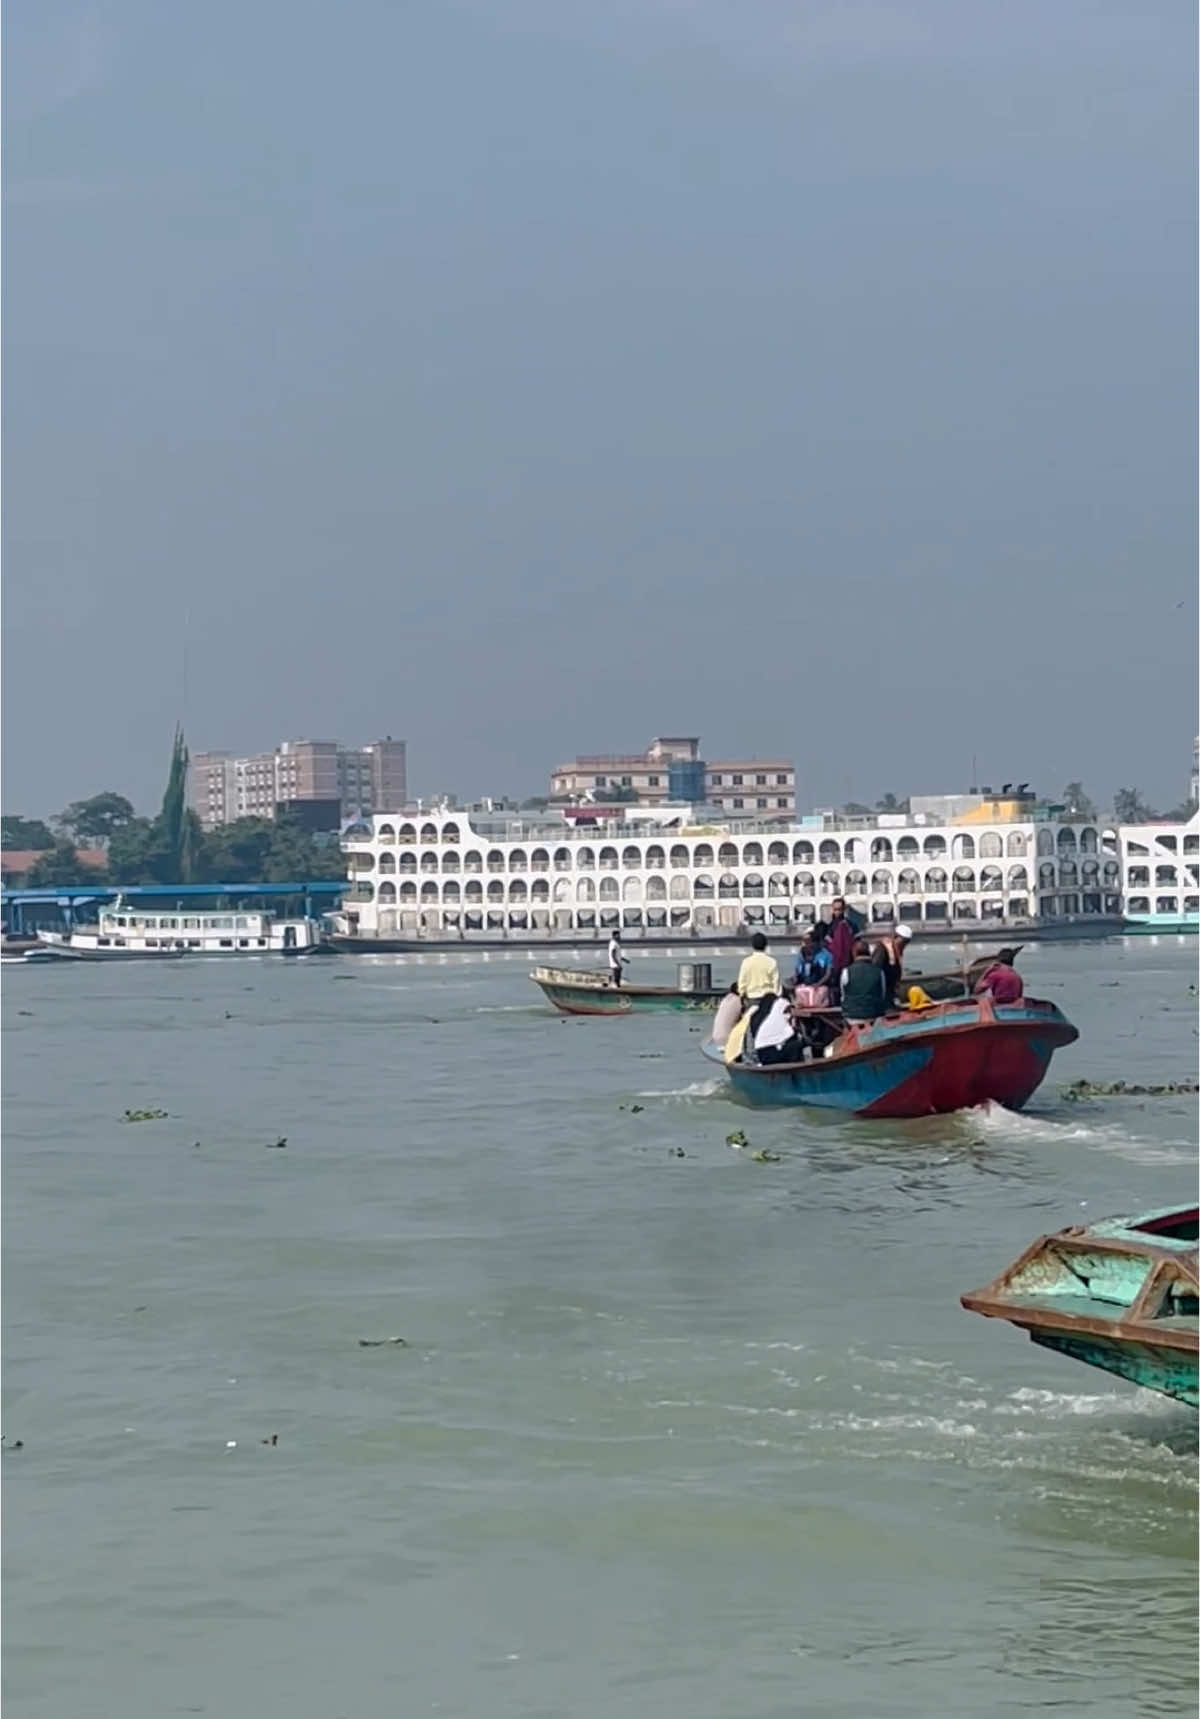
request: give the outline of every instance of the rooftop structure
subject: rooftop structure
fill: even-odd
[[[581,755],[555,768],[550,780],[550,792],[556,799],[572,801],[602,800],[614,791],[641,804],[707,801],[725,810],[775,820],[789,820],[795,813],[795,764],[782,758],[732,760],[707,762],[701,757],[698,736],[659,736],[653,740],[642,755],[608,754]]]

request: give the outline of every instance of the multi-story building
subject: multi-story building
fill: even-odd
[[[642,755],[582,755],[557,767],[550,778],[551,797],[559,800],[603,802],[616,791],[619,798],[627,801],[631,794],[641,804],[701,803],[770,820],[787,820],[795,815],[795,771],[793,763],[782,759],[755,759],[707,762],[701,757],[699,737],[656,737]]]
[[[951,925],[965,933],[987,924],[1027,925],[1064,920],[1101,925],[1124,911],[1152,930],[1193,927],[1200,916],[1200,817],[1185,825],[1117,828],[1091,820],[1071,820],[1031,797],[1003,800],[975,795],[957,813],[936,821],[921,812],[837,820],[816,815],[783,827],[767,821],[713,820],[689,806],[598,813],[592,826],[543,814],[523,819],[440,807],[402,817],[374,815],[342,838],[351,880],[342,911],[360,935],[594,933],[619,926],[633,932],[738,933],[747,926],[793,936],[840,895],[876,923],[900,920],[918,928]]]
[[[208,829],[247,816],[275,819],[284,808],[294,807],[312,827],[336,828],[346,816],[401,809],[407,798],[405,742],[389,738],[350,750],[333,741],[283,741],[273,751],[244,757],[212,752],[194,754],[189,766],[189,803]]]

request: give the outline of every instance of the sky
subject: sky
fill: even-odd
[[[1197,720],[1197,348],[1196,23],[1192,0],[664,0],[208,0],[204,6],[17,0],[4,11],[3,809],[42,816],[101,788],[156,806],[178,719],[193,750],[259,751],[284,738],[407,739],[413,792],[533,794],[575,752],[641,750],[656,733],[699,733],[706,757],[794,756],[801,806],[968,787],[1024,778],[1048,794],[1079,777],[1098,801],[1131,784],[1162,808],[1184,799]]]

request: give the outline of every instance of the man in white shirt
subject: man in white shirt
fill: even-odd
[[[610,983],[616,988],[620,988],[622,981],[622,969],[627,960],[621,947],[619,929],[614,929],[611,935],[608,947],[608,959]]]

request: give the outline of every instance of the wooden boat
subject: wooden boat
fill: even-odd
[[[965,963],[957,969],[928,974],[917,972],[905,973],[902,982],[905,988],[911,985],[920,986],[932,1001],[944,1001],[971,996],[977,983],[994,963],[995,955],[984,955],[969,963]],[[1017,945],[1013,954],[1019,954],[1024,945]]]
[[[609,1015],[671,1011],[714,1012],[729,987],[691,989],[623,984],[614,988],[604,972],[536,967],[529,976],[552,1004],[562,1012],[570,1014]]]
[[[1055,1050],[1078,1039],[1078,1031],[1053,1003],[1026,998],[1013,1005],[995,1005],[989,996],[891,1013],[866,1026],[848,1026],[820,1057],[799,1063],[726,1063],[723,1052],[710,1044],[700,1047],[709,1059],[722,1064],[738,1097],[759,1106],[805,1106],[838,1110],[873,1118],[908,1118],[949,1112],[993,1102],[1019,1110],[1043,1081]]]
[[[1197,1321],[1198,1305],[1197,1250],[1199,1208],[1193,1205],[1132,1217],[1115,1217],[1042,1236],[987,1287],[961,1296],[962,1306],[987,1317],[1001,1318],[1028,1332],[1032,1341],[1194,1407],[1198,1406]]]

